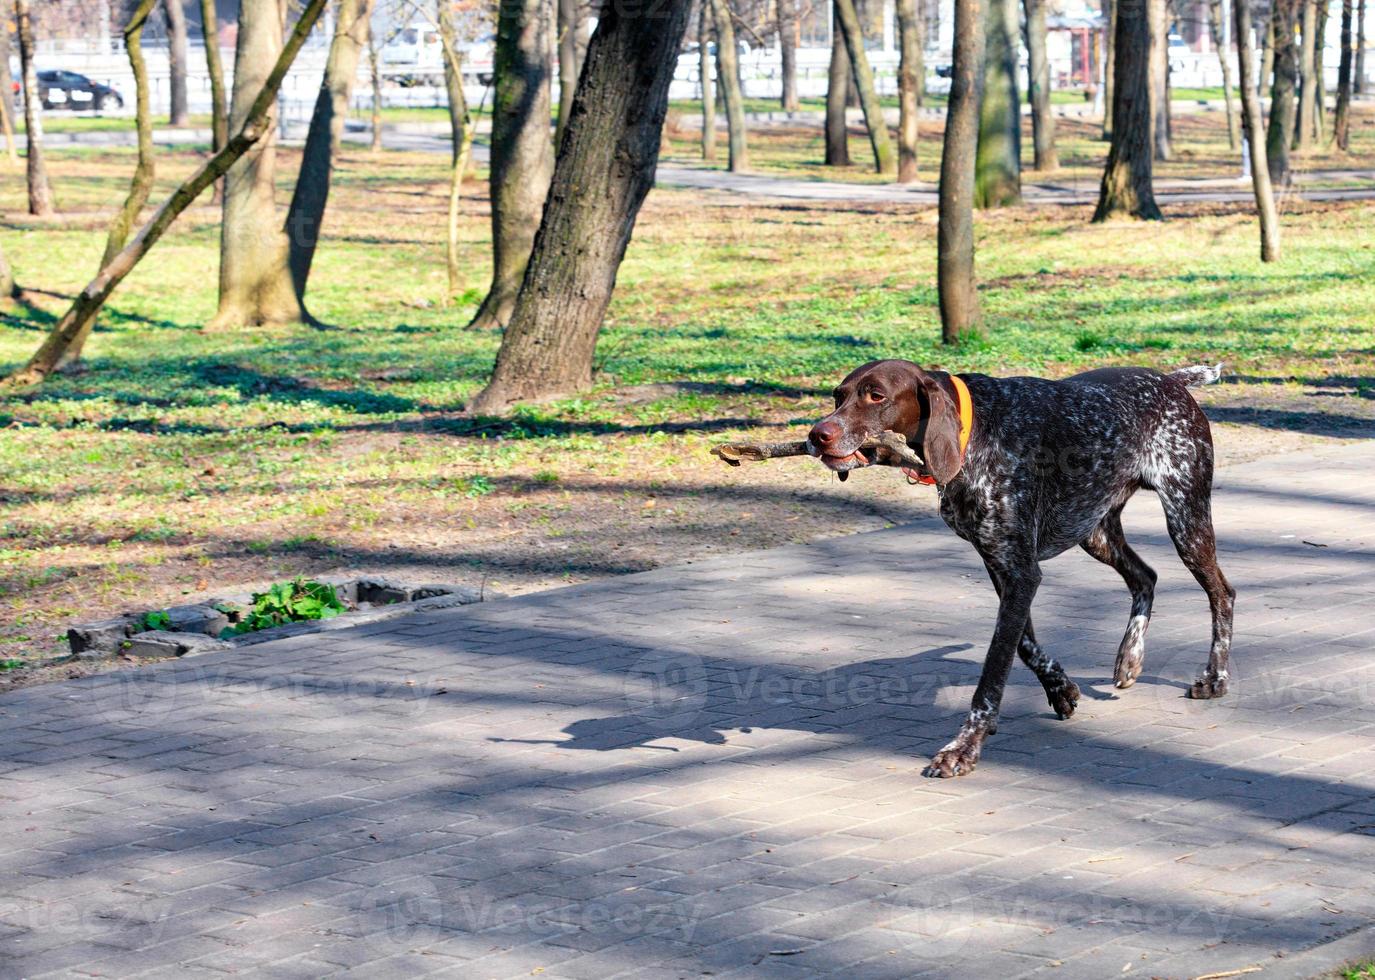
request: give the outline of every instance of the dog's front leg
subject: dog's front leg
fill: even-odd
[[[1003,584],[996,626],[979,682],[973,697],[969,715],[956,737],[936,754],[924,771],[924,775],[932,777],[951,777],[969,774],[977,765],[985,739],[997,731],[997,721],[1004,688],[1030,613],[1032,603],[1041,578],[1039,566],[1034,560],[1022,565],[1000,568],[997,573]]]

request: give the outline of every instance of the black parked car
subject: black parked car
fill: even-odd
[[[95,82],[83,75],[66,70],[45,70],[37,72],[40,100],[45,110],[62,109],[99,111],[111,107],[123,107],[123,100],[120,94],[111,87]]]

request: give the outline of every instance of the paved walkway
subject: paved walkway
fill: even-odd
[[[1037,608],[1038,633],[1086,690],[1075,719],[1055,721],[1029,671],[1015,667],[1002,727],[970,778],[923,780],[919,767],[955,730],[973,685],[995,612],[991,590],[968,548],[932,522],[718,560],[18,692],[0,701],[0,975],[319,976],[351,968],[360,976],[567,977],[1187,977],[1262,966],[1261,978],[1308,976],[1375,948],[1375,666],[1370,591],[1375,578],[1375,446],[1364,444],[1229,468],[1216,499],[1224,567],[1239,590],[1232,696],[1198,704],[1181,696],[1207,651],[1207,605],[1170,550],[1153,496],[1128,509],[1128,534],[1162,575],[1144,678],[1120,697],[1109,677],[1129,601],[1117,577],[1078,553],[1050,562]]]
[[[735,174],[724,170],[663,164],[657,170],[657,185],[726,192],[754,200],[781,199],[821,202],[840,201],[937,205],[938,184],[924,181],[911,184],[865,184],[787,178],[760,174]],[[1280,195],[1285,200],[1328,201],[1365,200],[1375,199],[1375,170],[1316,170],[1295,174],[1296,184]],[[1255,202],[1250,178],[1156,179],[1153,184],[1157,201],[1162,205],[1196,203],[1238,203]],[[1073,180],[1023,180],[1023,198],[1027,205],[1088,206],[1098,202],[1099,178]],[[1330,186],[1339,182],[1347,186]]]
[[[789,178],[762,174],[738,174],[719,169],[663,163],[656,170],[656,186],[723,192],[740,197],[743,202],[771,200],[924,204],[938,204],[937,183],[867,184]],[[1302,170],[1295,173],[1295,186],[1283,192],[1284,199],[1318,201],[1375,200],[1375,169]],[[1154,182],[1157,201],[1162,204],[1213,203],[1243,203],[1255,201],[1250,180],[1240,178],[1158,179]],[[1100,181],[1096,179],[1023,181],[1024,200],[1028,205],[1085,206],[1097,203]],[[451,154],[451,141],[443,125],[419,124],[384,131],[384,145],[389,149]],[[135,133],[123,130],[61,132],[47,137],[56,144],[107,145],[134,145]],[[171,145],[209,142],[209,130],[155,130],[155,142]],[[303,144],[309,125],[299,122],[287,126],[287,142]],[[345,141],[365,144],[371,139],[367,131],[351,130],[344,134]],[[487,162],[490,148],[476,143],[472,151],[477,162]]]

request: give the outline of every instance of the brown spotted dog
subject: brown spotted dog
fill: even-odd
[[[1116,657],[1115,686],[1129,688],[1140,675],[1156,575],[1124,539],[1119,514],[1139,487],[1157,491],[1178,556],[1207,593],[1212,612],[1212,643],[1208,662],[1188,693],[1194,698],[1216,698],[1226,693],[1235,592],[1218,567],[1210,504],[1214,457],[1209,422],[1187,389],[1218,380],[1222,367],[1189,367],[1169,374],[1141,368],[1104,368],[1057,381],[1028,377],[1006,378],[928,372],[903,359],[870,362],[851,372],[834,391],[835,410],[811,429],[808,449],[844,479],[850,470],[873,463],[884,450],[863,449],[860,444],[888,429],[902,434],[927,467],[926,481],[938,485],[942,520],[981,555],[1000,600],[995,630],[968,717],[956,737],[933,757],[924,774],[945,777],[967,774],[976,767],[985,739],[994,732],[1014,652],[1037,674],[1052,708],[1064,719],[1075,711],[1080,689],[1036,642],[1029,611],[1041,579],[1040,563],[1077,545],[1121,574],[1132,594],[1131,618]]]

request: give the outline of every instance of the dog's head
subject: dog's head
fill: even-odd
[[[960,470],[959,415],[953,400],[942,384],[909,360],[883,360],[870,362],[852,371],[834,390],[835,410],[812,427],[808,440],[812,453],[844,479],[850,470],[872,464],[880,450],[860,448],[866,440],[889,430],[901,433],[914,448],[919,440],[926,466],[942,485],[952,479]]]

